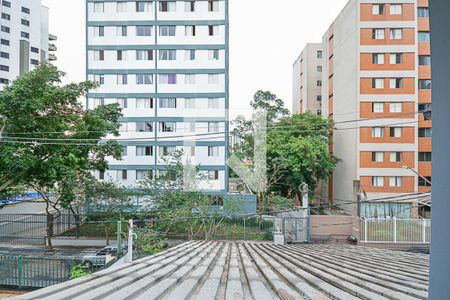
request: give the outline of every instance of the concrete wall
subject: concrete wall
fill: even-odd
[[[337,216],[327,215],[321,216],[317,215],[313,215],[310,219],[311,229],[311,236],[326,236],[345,237],[349,236],[353,234],[353,222],[354,220],[352,216]]]

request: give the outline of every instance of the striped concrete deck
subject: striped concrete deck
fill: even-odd
[[[429,255],[407,253],[362,247],[325,245],[299,245],[279,246],[266,243],[198,242],[185,243],[153,256],[120,267],[107,269],[87,277],[57,285],[21,296],[17,299],[182,299],[290,299],[427,299]]]

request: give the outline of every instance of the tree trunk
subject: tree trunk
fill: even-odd
[[[80,217],[78,213],[76,212],[75,211],[71,205],[70,208],[70,209],[74,216],[75,223],[76,227],[76,237],[77,239],[80,238],[81,234],[80,221]],[[70,219],[70,216],[69,217]]]
[[[104,227],[105,233],[106,246],[108,246],[110,242],[109,235],[109,228],[106,226]]]
[[[48,249],[51,250],[53,249],[52,241],[53,231],[54,216],[52,214],[48,213],[47,214],[47,229],[46,227],[47,239]]]

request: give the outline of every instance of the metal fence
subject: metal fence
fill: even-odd
[[[20,288],[43,288],[69,280],[71,275],[72,268],[83,263],[83,259],[74,257],[74,258],[65,257],[55,258],[28,256],[17,256],[0,254],[0,286],[7,286]],[[92,273],[111,265],[114,262],[112,261],[106,265],[93,265],[85,270]]]
[[[430,243],[431,224],[431,220],[427,219],[365,219],[361,221],[361,241],[371,243],[403,243],[426,244]]]

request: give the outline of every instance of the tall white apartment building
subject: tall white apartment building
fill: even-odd
[[[321,115],[322,103],[322,86],[323,52],[321,43],[308,43],[303,50],[295,62],[293,66],[293,113],[302,113],[307,111]]]
[[[48,23],[48,8],[42,5],[40,0],[0,0],[0,12],[1,16],[0,21],[0,89],[7,85],[16,78],[21,75],[28,72],[41,62],[45,60],[56,60],[56,56],[48,51],[56,51],[56,46],[48,42],[56,40],[55,36],[49,34]]]
[[[188,161],[193,165],[200,165],[200,170],[209,178],[200,184],[199,188],[205,191],[226,192],[227,186],[228,102],[228,0],[216,0],[178,1],[171,0],[135,1],[111,0],[105,1],[87,0],[87,78],[99,82],[101,86],[87,95],[86,109],[92,109],[101,104],[119,103],[123,109],[121,135],[118,139],[123,148],[123,159],[119,161],[111,159],[108,172],[95,174],[101,179],[111,180],[125,186],[133,187],[148,174],[155,176],[164,171],[166,165],[161,156],[182,149],[185,156],[182,161]]]

